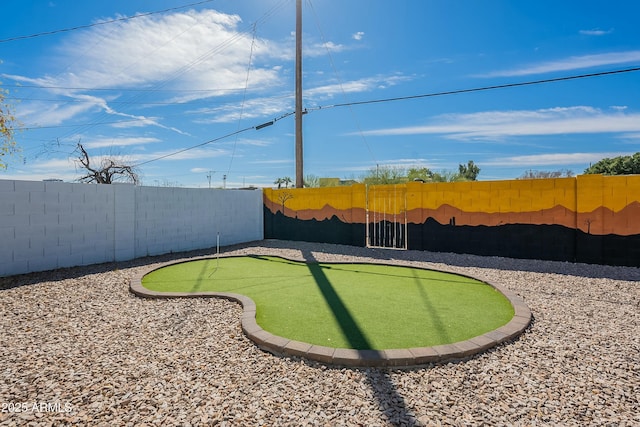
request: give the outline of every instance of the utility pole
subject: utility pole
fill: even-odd
[[[209,174],[207,175],[208,183],[208,188],[211,189],[211,185],[212,173],[213,175],[214,171],[209,171]]]
[[[303,181],[303,149],[302,126],[302,39],[302,0],[296,0],[296,48],[295,93],[295,147],[296,169],[296,188],[302,188],[304,184]]]

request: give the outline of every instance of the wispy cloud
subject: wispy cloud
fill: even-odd
[[[143,153],[145,154],[138,153],[128,156],[134,164],[159,158],[165,156],[172,154],[160,161],[198,160],[203,159],[208,159],[228,156],[231,154],[231,150],[213,147],[205,147],[203,148],[196,148],[173,155],[176,150],[169,150],[150,153]]]
[[[97,27],[72,38],[60,49],[64,64],[82,54],[82,66],[71,70],[59,78],[74,86],[85,87],[125,87],[142,84],[146,86],[158,82],[169,83],[171,87],[190,89],[209,88],[213,80],[219,87],[242,87],[253,41],[255,56],[271,56],[267,44],[259,41],[252,40],[251,35],[237,30],[241,19],[236,15],[229,15],[212,10],[192,11],[182,13],[144,17],[104,27]],[[262,77],[267,81],[254,81],[258,85],[278,78],[273,72]]]
[[[293,109],[291,97],[282,97],[278,98],[257,98],[246,100],[243,104],[235,102],[221,105],[217,107],[197,110],[193,112],[201,116],[193,122],[206,124],[211,123],[224,123],[235,122],[241,119],[247,121],[247,125],[253,125],[260,124],[251,122],[260,118],[271,117],[275,117]]]
[[[220,105],[216,107],[196,110],[191,112],[201,117],[193,121],[197,123],[225,123],[237,121],[241,118],[251,125],[260,124],[249,121],[267,117],[274,118],[294,110],[294,105],[293,93],[277,97],[265,98],[255,98],[247,100],[243,104],[236,102]],[[391,75],[381,75],[337,83],[333,82],[305,89],[305,101],[309,107],[343,94],[365,93],[370,91],[388,88],[413,79],[414,77],[397,74]]]
[[[632,51],[614,52],[599,54],[579,56],[573,56],[563,59],[532,64],[517,68],[505,70],[500,70],[475,76],[484,78],[499,77],[507,77],[532,75],[591,68],[601,66],[606,66],[627,64],[640,62],[640,50],[634,50]]]
[[[578,32],[582,35],[593,36],[600,36],[607,35],[613,33],[614,29],[607,30],[595,29],[591,29],[589,30],[581,30]]]
[[[351,46],[333,42],[332,41],[320,42],[312,42],[314,41],[308,43],[303,46],[304,53],[306,57],[317,57],[326,56],[329,52],[330,54],[351,50],[356,48],[356,46]],[[293,60],[293,57],[290,57],[289,60]]]
[[[579,153],[554,153],[530,155],[514,156],[497,158],[494,160],[487,160],[483,161],[483,165],[490,166],[511,166],[515,165],[522,166],[534,166],[538,167],[551,166],[563,166],[582,165],[590,163],[594,163],[604,158],[609,158],[631,154],[627,152],[610,152],[588,153],[577,152]]]
[[[508,137],[571,134],[620,133],[629,133],[640,132],[640,114],[623,112],[616,110],[612,112],[586,106],[576,106],[534,110],[523,110],[491,111],[466,114],[450,114],[437,116],[431,119],[432,124],[421,126],[414,126],[373,130],[363,132],[368,136],[411,135],[424,134],[440,134],[447,138],[464,141],[482,140],[497,141]]]
[[[268,160],[250,161],[247,163],[251,164],[266,164],[273,165],[292,164],[294,161],[291,159],[270,159],[272,160]]]
[[[92,138],[87,141],[82,143],[83,147],[90,149],[114,147],[136,146],[160,142],[161,140],[156,138],[150,137],[101,137],[96,138]]]
[[[22,110],[29,121],[41,125],[56,125],[88,112],[98,112],[138,119],[127,126],[163,126],[158,119],[132,114],[123,111],[109,105],[109,99],[91,95],[90,89],[128,88],[135,89],[175,89],[190,92],[177,102],[227,95],[240,90],[261,91],[266,87],[280,87],[282,68],[272,63],[289,54],[290,46],[256,38],[238,28],[240,17],[211,10],[192,11],[143,17],[74,33],[53,51],[51,57],[50,74],[38,76],[4,76],[18,82],[49,87],[48,92],[62,98],[60,103],[23,103]],[[250,80],[246,80],[250,56],[252,60]],[[115,91],[110,93],[111,99],[124,95]],[[133,105],[141,99],[142,95],[133,95]],[[172,127],[164,128],[180,133],[179,129]],[[73,101],[66,104],[65,97]],[[335,50],[339,46],[328,46]]]
[[[413,79],[414,77],[398,74],[392,75],[381,75],[337,83],[332,83],[311,88],[305,91],[305,96],[316,101],[330,99],[339,94],[362,93],[374,90],[387,88]]]
[[[363,39],[365,34],[364,32],[357,32],[352,35],[352,37],[353,39],[359,41]]]
[[[640,142],[640,132],[638,133],[629,133],[620,135],[620,138],[623,139],[631,140],[632,142],[636,143]]]
[[[77,178],[74,161],[70,158],[55,158],[46,160],[30,161],[25,168],[19,165],[13,168],[10,168],[7,172],[2,174],[2,179],[28,180],[33,181],[41,181],[44,179],[61,179],[65,181],[72,181]]]
[[[48,92],[61,98],[60,103],[42,102],[24,102],[19,107],[24,123],[35,126],[57,126],[93,114],[103,114],[93,121],[103,122],[106,116],[123,117],[123,122],[110,125],[119,129],[153,126],[188,136],[182,129],[164,124],[162,115],[139,114],[140,102],[148,98],[144,92],[132,93],[123,90],[135,89],[154,90],[179,90],[179,95],[172,92],[154,92],[154,97],[163,96],[167,103],[186,103],[197,100],[224,97],[224,106],[200,111],[196,123],[219,123],[236,121],[241,117],[248,120],[280,115],[292,109],[292,98],[284,92],[282,98],[261,98],[267,90],[285,90],[282,76],[291,71],[286,65],[294,59],[293,39],[277,40],[255,37],[240,28],[241,20],[239,16],[207,9],[161,15],[147,16],[72,33],[52,52],[50,74],[37,76],[5,76],[17,82],[46,87]],[[319,87],[305,94],[308,100],[329,98],[337,92],[353,93],[391,86],[401,80],[401,76],[377,77]],[[346,51],[359,46],[310,39],[305,41],[305,57],[311,57]],[[248,99],[242,107],[236,98],[244,92]],[[360,40],[365,33],[357,32],[353,37]],[[116,89],[108,92],[90,89]]]

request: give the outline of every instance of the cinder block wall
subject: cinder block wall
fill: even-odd
[[[481,255],[582,262],[640,267],[640,175],[616,176],[583,175],[571,178],[443,183],[412,183],[393,185],[339,187],[333,188],[264,190],[265,237],[272,238],[357,245],[390,246],[419,250],[466,253]]]
[[[103,185],[0,180],[0,276],[105,262],[128,260],[144,256],[212,247],[216,245],[217,233],[220,233],[220,244],[225,245],[263,239],[262,193],[258,191],[138,187],[130,185]]]

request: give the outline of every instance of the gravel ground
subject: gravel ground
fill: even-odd
[[[640,269],[409,251],[390,251],[298,242],[265,241],[225,248],[227,254],[273,254],[301,258],[312,256],[320,261],[373,259],[458,272],[503,285],[524,297],[536,320],[519,339],[465,361],[408,370],[362,369],[338,369],[294,358],[279,358],[257,349],[240,331],[240,306],[229,301],[213,299],[150,300],[137,298],[128,292],[129,279],[137,271],[161,262],[207,254],[196,252],[11,277],[0,279],[0,327],[4,336],[0,353],[0,425],[344,425],[365,426],[388,425],[640,425]]]

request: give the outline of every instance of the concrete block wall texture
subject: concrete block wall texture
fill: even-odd
[[[144,256],[215,247],[218,232],[221,245],[225,245],[263,239],[262,193],[258,191],[140,187],[122,184],[106,185],[0,180],[0,276],[10,275],[97,263],[128,260]]]

